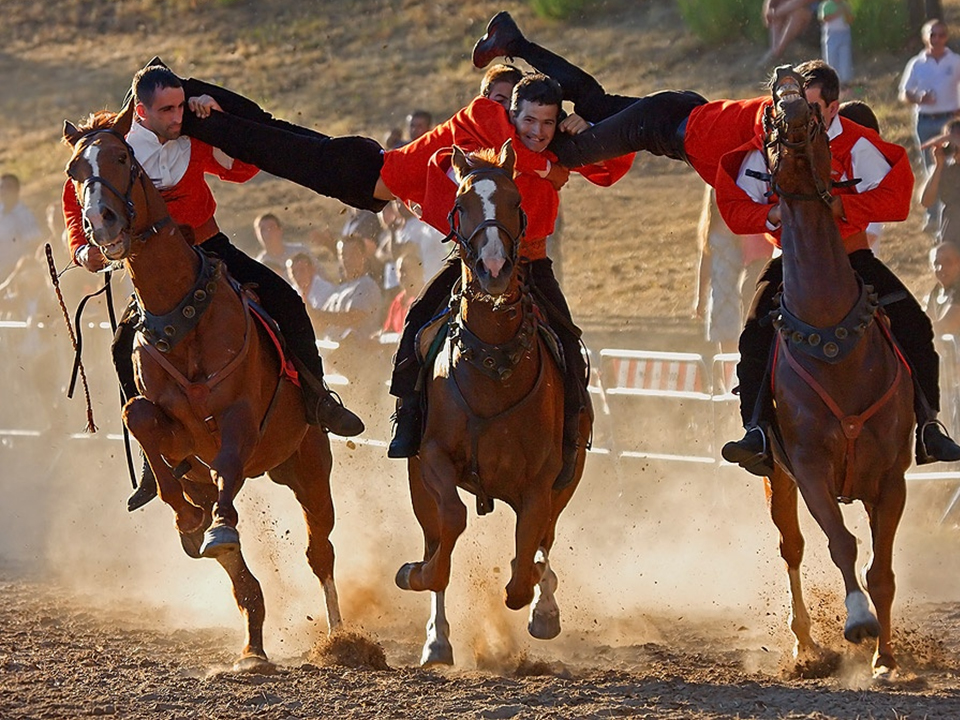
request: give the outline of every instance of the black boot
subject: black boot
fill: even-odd
[[[364,432],[365,428],[364,424],[358,416],[344,406],[336,394],[325,387],[319,388],[311,383],[304,383],[303,388],[307,422],[312,425],[320,426],[332,433],[344,437],[351,437],[359,435]]]
[[[484,68],[497,57],[514,57],[518,55],[515,45],[518,41],[524,40],[523,35],[508,12],[500,11],[490,21],[486,29],[486,34],[477,41],[473,50],[472,59],[474,66],[478,68]]]
[[[564,425],[562,451],[562,467],[553,484],[553,490],[560,491],[569,486],[574,479],[578,455],[579,439],[579,411],[564,419]]]
[[[729,462],[738,464],[750,473],[763,477],[769,477],[773,472],[773,461],[765,431],[758,425],[747,427],[744,437],[737,441],[726,442],[721,451],[722,457]]]
[[[157,496],[157,483],[153,472],[145,456],[144,456],[141,477],[138,486],[131,496],[127,499],[127,506],[128,512],[132,512],[144,506]]]
[[[960,446],[950,438],[942,424],[934,418],[918,424],[916,435],[916,465],[923,465],[939,461],[950,462],[960,461]]]
[[[388,447],[387,456],[394,459],[414,457],[418,454],[422,435],[422,414],[419,395],[411,395],[398,400],[395,416],[395,426],[394,435]]]

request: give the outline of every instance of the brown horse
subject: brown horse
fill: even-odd
[[[237,668],[256,668],[268,663],[263,646],[264,601],[260,585],[248,568],[241,553],[234,500],[245,479],[268,472],[273,482],[290,487],[303,509],[308,531],[307,558],[325,593],[328,627],[331,633],[342,625],[333,575],[334,550],[328,538],[335,521],[329,483],[332,459],[328,436],[306,423],[301,391],[281,371],[280,357],[262,321],[254,318],[248,300],[223,271],[220,261],[208,258],[191,246],[169,215],[163,198],[139,165],[125,139],[132,117],[132,104],[118,116],[102,112],[80,129],[66,122],[63,139],[74,148],[66,171],[77,191],[89,240],[111,261],[122,261],[132,280],[141,316],[147,318],[137,336],[133,357],[140,396],[130,399],[123,409],[123,421],[141,445],[157,479],[160,496],[173,509],[184,550],[193,557],[215,557],[231,578],[235,598],[246,623],[246,639]]]
[[[843,636],[852,643],[877,638],[873,669],[875,677],[890,677],[897,667],[891,643],[891,609],[895,588],[892,560],[894,538],[905,502],[905,472],[911,461],[911,432],[914,420],[912,387],[906,366],[891,342],[883,314],[877,315],[877,301],[852,270],[833,214],[830,176],[831,158],[826,131],[818,107],[805,101],[799,76],[779,71],[776,107],[767,114],[767,155],[774,190],[779,194],[782,217],[783,287],[774,373],[774,395],[779,438],[774,443],[775,471],[766,483],[771,514],[780,534],[780,552],[787,565],[792,599],[791,627],[797,640],[795,652],[800,661],[821,660],[822,652],[810,636],[810,617],[803,603],[799,570],[804,546],[797,519],[797,489],[828,540],[831,557],[843,576],[847,616]],[[867,511],[874,553],[864,576],[875,615],[857,577],[857,539],[845,527],[838,501],[847,502],[860,499]]]
[[[539,317],[525,281],[526,267],[517,260],[525,222],[513,173],[516,156],[509,140],[498,154],[492,150],[467,156],[455,147],[452,162],[460,186],[451,219],[452,235],[458,240],[462,265],[461,289],[451,302],[451,320],[446,340],[428,374],[425,428],[419,457],[409,460],[409,480],[414,510],[425,538],[424,561],[403,565],[395,580],[402,589],[432,591],[432,610],[420,664],[454,664],[443,598],[451,572],[451,553],[466,524],[466,509],[458,495],[458,486],[476,495],[480,515],[492,509],[494,498],[508,503],[517,514],[516,552],[504,602],[515,611],[532,602],[528,630],[536,638],[551,639],[560,632],[559,610],[554,595],[557,579],[548,562],[558,517],[574,492],[583,470],[585,451],[582,443],[572,484],[558,491],[553,486],[561,467],[563,388],[561,373],[538,329]],[[581,435],[588,438],[591,420],[585,411],[581,419]]]

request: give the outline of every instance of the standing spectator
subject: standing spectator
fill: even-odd
[[[308,312],[312,316],[312,311],[321,309],[325,303],[336,289],[336,285],[328,281],[319,273],[316,263],[311,255],[305,252],[298,252],[286,261],[287,275],[291,283],[306,304]]]
[[[298,252],[302,252],[304,247],[285,242],[283,228],[278,217],[272,213],[264,213],[257,216],[254,222],[255,235],[262,248],[256,259],[282,277],[286,277],[287,261]]]
[[[396,261],[396,267],[401,289],[391,303],[382,329],[382,333],[402,333],[404,323],[408,310],[424,285],[424,275],[418,251],[415,246],[407,246],[406,250],[402,252]]]
[[[939,20],[931,20],[923,25],[921,34],[925,49],[908,61],[901,79],[899,93],[901,101],[915,105],[915,138],[918,149],[941,132],[944,123],[956,115],[960,105],[960,57],[947,47],[948,29],[945,23]],[[933,234],[939,225],[939,206],[928,208],[924,231]],[[924,167],[929,175],[933,166],[933,154],[929,151],[920,150]]]
[[[930,251],[930,261],[937,281],[926,300],[926,311],[933,325],[935,334],[939,337],[948,333],[960,338],[960,276],[960,247],[951,243],[940,243]]]
[[[941,206],[940,224],[937,233],[938,240],[942,243],[948,242],[960,247],[960,164],[957,156],[960,149],[960,118],[954,118],[945,124],[942,135],[932,139],[926,143],[933,152],[934,165],[920,192],[920,203],[925,208],[931,208],[938,204]]]
[[[409,134],[408,142],[414,141],[433,128],[433,123],[432,114],[426,110],[418,109],[407,115],[408,134]]]
[[[12,272],[20,259],[33,253],[42,237],[42,232],[33,214],[20,200],[20,180],[15,174],[5,174],[0,177],[0,281],[6,279]]]
[[[313,314],[320,326],[321,333],[334,340],[347,341],[363,344],[379,329],[382,301],[380,288],[367,272],[367,258],[362,237],[350,235],[338,241],[338,251],[343,281],[328,298],[320,310]]]
[[[810,24],[814,16],[810,0],[764,0],[762,12],[762,18],[765,25],[769,30],[770,44],[768,52],[764,56],[759,63],[763,68],[779,61],[788,47]]]
[[[853,78],[851,24],[853,20],[853,13],[848,2],[844,0],[824,0],[818,6],[818,16],[821,26],[821,39],[822,59],[836,70],[841,86],[841,96],[848,90]]]

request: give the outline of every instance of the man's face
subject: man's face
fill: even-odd
[[[511,120],[523,145],[533,152],[543,152],[553,139],[556,130],[559,107],[555,105],[544,105],[528,101],[520,101],[517,111],[510,111]]]
[[[500,81],[491,84],[488,88],[488,92],[487,97],[495,102],[501,104],[509,113],[514,84],[508,81]]]
[[[412,116],[409,122],[408,130],[411,141],[417,139],[430,130],[430,125],[426,118],[419,116]]]
[[[309,289],[314,275],[314,268],[307,260],[299,259],[290,263],[289,269],[289,273],[295,285],[305,291]]]
[[[282,231],[278,223],[270,217],[259,220],[256,226],[256,235],[262,246],[269,252],[275,252],[282,251],[283,246],[282,237]]]
[[[183,88],[159,88],[149,106],[143,103],[138,103],[136,107],[137,114],[140,121],[145,127],[155,133],[162,143],[179,138],[181,133],[183,116],[185,105],[185,98]]]
[[[354,279],[360,277],[363,273],[365,265],[365,258],[362,244],[357,242],[345,242],[341,241],[338,246],[338,253],[341,266],[344,274],[347,279]]]
[[[948,38],[948,33],[946,25],[940,24],[935,24],[927,31],[925,31],[923,39],[928,51],[941,52],[945,48]]]
[[[825,125],[829,127],[838,113],[840,104],[839,99],[827,104],[821,95],[821,88],[818,86],[805,89],[805,96],[808,102],[812,104],[816,104],[820,106],[821,112]]]
[[[19,201],[19,188],[17,184],[9,179],[0,180],[0,204],[8,211],[12,211]]]
[[[940,247],[935,251],[932,264],[935,275],[939,283],[944,287],[950,287],[956,284],[960,279],[960,252],[953,248],[949,247]]]

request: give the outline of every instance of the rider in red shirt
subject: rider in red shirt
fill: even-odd
[[[747,198],[741,185],[743,157],[763,141],[762,116],[772,97],[708,102],[696,93],[668,91],[637,98],[607,94],[595,79],[561,57],[526,39],[507,12],[496,14],[473,50],[473,63],[481,68],[498,56],[519,57],[558,80],[577,113],[597,125],[572,137],[560,137],[551,147],[563,164],[585,163],[640,150],[689,162],[704,180],[716,188],[718,206],[734,233],[774,232],[779,224],[779,207],[758,193]],[[917,462],[960,460],[960,447],[949,438],[937,420],[939,405],[939,366],[930,323],[906,288],[867,248],[864,229],[870,221],[904,220],[909,210],[914,179],[904,149],[881,140],[875,133],[837,119],[839,84],[833,69],[817,61],[797,68],[805,78],[807,101],[819,103],[832,131],[831,147],[837,177],[858,178],[857,165],[881,166],[874,184],[834,189],[836,214],[855,270],[882,295],[904,291],[904,299],[885,306],[894,333],[911,364],[916,384]],[[741,361],[738,367],[742,415],[748,432],[742,440],[724,446],[724,457],[760,474],[770,473],[770,461],[761,425],[767,410],[759,399],[774,329],[758,321],[773,305],[773,298],[782,280],[782,261],[774,258],[761,276],[758,291],[740,342]]]

